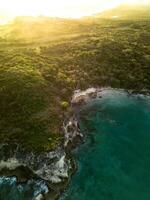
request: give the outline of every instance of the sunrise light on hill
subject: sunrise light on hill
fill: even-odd
[[[54,17],[73,18],[79,18],[83,16],[91,15],[95,13],[115,7],[121,4],[128,3],[150,3],[150,0],[104,0],[106,1],[100,0],[75,0],[77,1],[71,0],[54,0],[56,1],[50,0],[6,0],[0,3],[0,16],[1,22],[5,23],[7,20],[13,17],[20,16],[37,16],[41,15]]]

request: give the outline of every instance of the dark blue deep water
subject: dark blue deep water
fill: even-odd
[[[78,171],[73,177],[70,186],[65,193],[60,199],[63,200],[150,200],[150,97],[146,97],[139,95],[132,96],[123,91],[109,90],[105,90],[102,98],[91,103],[82,109],[80,113],[80,125],[83,132],[87,135],[85,141],[75,153],[74,152],[78,166]]]

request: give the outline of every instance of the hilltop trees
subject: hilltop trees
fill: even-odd
[[[132,89],[137,90],[150,89],[150,68],[149,45],[149,24],[147,19],[138,20],[124,19],[125,20],[115,19],[117,20],[109,19],[102,20],[99,18],[86,18],[79,21],[69,21],[70,26],[67,32],[67,37],[63,38],[61,37],[66,31],[61,30],[62,34],[58,34],[57,38],[52,41],[50,36],[43,39],[37,35],[33,40],[20,40],[16,41],[13,37],[8,38],[0,43],[0,142],[20,142],[28,148],[43,150],[47,150],[51,149],[60,142],[63,136],[62,131],[62,123],[64,119],[64,112],[68,111],[69,104],[72,94],[75,89],[85,89],[92,86],[97,87],[109,86],[119,88]],[[11,23],[11,30],[13,25]]]

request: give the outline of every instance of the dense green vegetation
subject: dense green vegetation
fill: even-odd
[[[83,89],[93,86],[110,86],[120,88],[133,89],[137,90],[150,89],[150,57],[149,53],[150,38],[149,7],[143,7],[142,11],[138,12],[138,8],[133,10],[125,8],[125,12],[123,12],[123,6],[113,11],[107,12],[101,15],[97,15],[79,20],[75,20],[51,19],[42,17],[37,19],[33,18],[18,18],[11,24],[0,27],[0,142],[17,142],[21,143],[28,148],[39,150],[48,150],[54,147],[60,142],[63,137],[62,128],[62,122],[64,118],[64,111],[68,108],[71,96],[74,90],[78,88]],[[122,16],[117,15],[119,11],[125,14]],[[119,16],[115,19],[113,16]]]

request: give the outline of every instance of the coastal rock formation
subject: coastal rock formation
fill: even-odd
[[[83,135],[80,130],[78,122],[76,118],[76,110],[82,105],[86,104],[89,100],[97,98],[98,93],[98,89],[94,88],[90,88],[85,91],[78,90],[73,93],[71,104],[75,114],[68,119],[64,120],[63,126],[64,136],[64,140],[63,144],[58,146],[55,150],[48,152],[41,152],[39,153],[28,151],[18,144],[4,144],[0,146],[0,175],[13,175],[17,176],[18,182],[24,182],[31,178],[36,177],[42,179],[46,181],[51,185],[55,184],[61,184],[67,180],[68,180],[73,170],[73,164],[70,155],[71,149],[77,146],[77,141],[81,141]],[[44,198],[43,194],[38,194],[36,200],[42,199]],[[24,172],[23,175],[19,172],[23,169]]]
[[[72,100],[71,102],[73,106],[80,105],[82,105],[86,103],[93,98],[96,98],[97,97],[98,89],[96,88],[90,88],[84,91],[78,90],[75,91],[73,97],[72,96]]]
[[[65,135],[64,146],[65,147],[67,147],[68,143],[72,143],[75,138],[78,137],[82,138],[83,136],[83,135],[80,131],[80,130],[77,119],[74,117],[73,117],[69,119],[70,120],[66,122],[68,123],[64,122],[63,126]]]
[[[8,144],[4,144],[6,145],[1,146],[1,152],[0,171],[6,168],[10,170],[14,170],[15,168],[23,166],[23,167],[27,167],[31,170],[32,170],[34,174],[43,179],[47,181],[49,181],[53,183],[57,183],[61,182],[64,178],[68,178],[68,172],[71,167],[70,162],[67,158],[66,160],[66,154],[64,150],[60,147],[59,146],[56,150],[49,152],[43,152],[39,154],[40,153],[27,152],[20,146],[16,144],[16,147],[12,147],[14,148],[13,152],[12,149]],[[6,154],[2,154],[3,151],[7,151],[7,156]],[[17,178],[21,181],[21,176]]]

